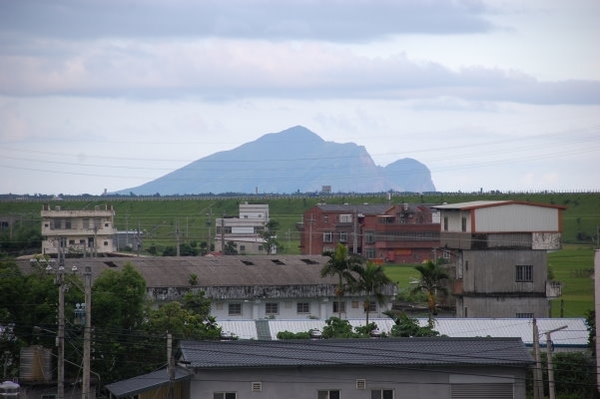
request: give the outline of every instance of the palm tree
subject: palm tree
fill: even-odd
[[[379,304],[384,304],[386,301],[386,296],[381,292],[385,285],[392,284],[392,282],[384,272],[384,267],[368,261],[364,267],[361,265],[353,269],[359,275],[354,285],[354,289],[358,292],[363,292],[367,295],[364,301],[364,306],[366,313],[366,324],[369,325],[369,315],[372,302],[372,298]]]
[[[335,291],[335,294],[338,300],[338,310],[340,320],[341,318],[341,305],[340,300],[347,286],[353,284],[356,280],[352,272],[357,266],[362,263],[362,259],[356,256],[348,254],[347,247],[338,243],[334,251],[327,251],[322,254],[330,258],[323,267],[321,271],[321,277],[332,276],[338,276],[339,280],[338,286]]]
[[[427,261],[426,263],[415,266],[415,269],[420,272],[421,276],[419,283],[412,291],[414,294],[420,291],[424,291],[427,293],[429,314],[429,327],[433,329],[433,315],[437,313],[436,309],[437,307],[437,295],[440,293],[447,294],[448,291],[446,287],[442,285],[442,280],[448,279],[450,277],[447,273],[440,265],[435,263],[432,261]]]

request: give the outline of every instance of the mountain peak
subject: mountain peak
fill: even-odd
[[[413,160],[394,163],[391,167],[385,168],[375,165],[365,148],[354,143],[343,144],[325,141],[315,133],[302,126],[295,126],[277,133],[268,133],[254,141],[246,143],[234,149],[213,154],[195,161],[166,175],[135,188],[120,190],[118,194],[153,195],[166,195],[240,193],[275,193],[318,192],[325,186],[331,186],[333,192],[384,192],[389,190],[422,192],[435,190],[428,168],[417,161]]]

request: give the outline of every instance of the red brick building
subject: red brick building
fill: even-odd
[[[373,261],[380,262],[407,263],[417,263],[434,257],[433,250],[439,246],[440,223],[437,212],[426,205],[394,204],[333,205],[319,204],[304,212],[303,222],[298,225],[301,236],[301,253],[308,255],[317,254],[334,249],[338,243],[346,245],[351,253],[359,254]]]

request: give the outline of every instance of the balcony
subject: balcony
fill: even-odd
[[[561,296],[562,294],[562,282],[558,281],[547,281],[546,284],[546,297],[549,298],[557,298]]]

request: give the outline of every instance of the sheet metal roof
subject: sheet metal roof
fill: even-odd
[[[129,397],[145,391],[163,386],[170,383],[170,381],[167,368],[139,376],[129,379],[116,382],[105,386],[106,389],[113,395],[118,398]],[[191,374],[182,369],[175,369],[175,381],[182,381],[187,379],[191,379]]]
[[[478,201],[461,202],[463,203],[445,204],[432,206],[432,208],[444,210],[470,210],[479,208],[483,208],[496,206],[509,205],[513,204],[522,205],[554,208],[559,209],[566,209],[565,206],[551,204],[537,203],[532,203],[523,201],[507,200],[476,200]]]
[[[323,366],[374,366],[431,365],[528,365],[534,362],[532,357],[520,339],[516,338],[395,338],[371,339],[257,341],[252,340],[224,341],[181,341],[180,346],[183,361],[189,362],[189,367],[196,369],[215,368]]]
[[[440,318],[435,320],[435,330],[441,334],[450,337],[518,337],[528,346],[533,345],[532,324],[532,319],[512,318]],[[545,332],[567,325],[566,329],[552,333],[552,340],[555,347],[571,348],[587,348],[589,334],[584,318],[544,318],[537,319],[538,329],[541,336],[540,343],[545,346]],[[276,339],[277,333],[287,331],[295,333],[308,331],[312,329],[322,330],[326,325],[325,320],[313,319],[274,319],[268,321],[272,339]],[[218,324],[226,331],[234,333],[239,339],[258,339],[254,320],[218,320]],[[370,321],[376,323],[380,331],[389,333],[394,324],[390,318],[371,318]],[[348,320],[353,327],[365,325],[365,318]],[[417,318],[421,326],[427,326],[427,318]]]

